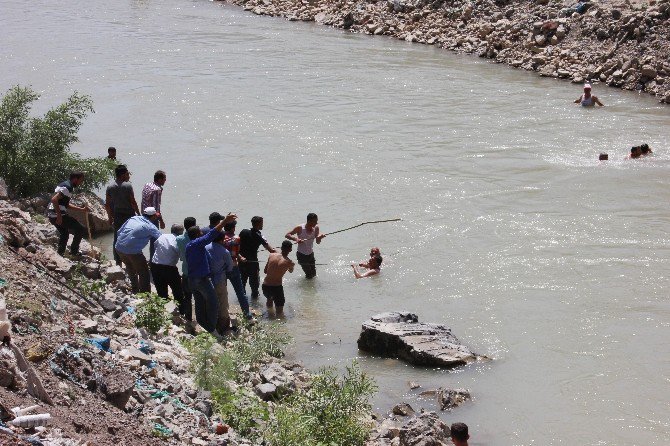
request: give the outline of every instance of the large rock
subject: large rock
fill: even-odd
[[[428,323],[419,323],[417,315],[407,312],[389,312],[376,315],[364,323],[358,342],[359,349],[382,356],[400,358],[412,364],[423,366],[454,367],[475,361],[480,358],[457,339],[446,326]]]
[[[450,438],[450,429],[439,417],[435,412],[426,412],[412,418],[401,427],[399,433],[400,444],[408,446],[437,446],[448,445],[451,443]]]
[[[85,213],[73,211],[70,214],[86,227],[90,225],[91,233],[93,234],[111,232],[113,231],[113,227],[109,224],[108,217],[104,205],[103,200],[94,194],[86,192],[86,193],[77,194],[73,199],[73,203],[78,206],[88,206],[91,210],[87,221]]]

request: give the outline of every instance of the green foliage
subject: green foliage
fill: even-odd
[[[194,380],[197,386],[206,390],[210,390],[227,388],[227,381],[235,380],[238,376],[238,372],[235,364],[229,352],[223,351],[220,347],[216,347],[216,341],[214,337],[208,333],[201,333],[193,339],[184,341],[184,345],[188,349],[192,356],[190,366],[191,371],[194,376]]]
[[[244,437],[250,439],[255,440],[261,437],[264,429],[269,419],[269,414],[268,405],[248,390],[243,388],[239,388],[234,391],[227,387],[222,387],[212,391],[212,399],[216,412],[220,415],[223,420],[231,426]]]
[[[369,435],[370,427],[367,419],[371,409],[369,399],[377,389],[374,381],[361,372],[355,361],[346,371],[345,375],[339,378],[334,368],[325,368],[314,376],[309,390],[296,392],[276,407],[273,417],[268,427],[266,436],[272,446],[318,446],[323,445],[356,446],[362,445]]]
[[[159,332],[163,328],[167,327],[170,322],[170,318],[165,309],[167,301],[154,293],[142,293],[137,296],[143,300],[137,307],[136,312],[136,326],[147,329],[150,333],[155,334]]]
[[[83,295],[88,296],[92,295],[98,297],[104,293],[106,285],[102,279],[94,280],[89,279],[82,273],[82,264],[77,263],[72,272],[71,276],[68,280],[68,285],[80,291]]]
[[[246,364],[254,367],[260,364],[269,357],[273,357],[278,358],[283,356],[283,349],[291,341],[291,337],[285,330],[283,324],[259,324],[255,325],[244,325],[242,334],[232,341],[230,348],[232,356],[237,363]]]
[[[85,171],[86,179],[82,186],[82,190],[96,190],[111,178],[116,162],[105,158],[83,158],[78,154],[70,152],[70,146],[78,141],[77,133],[85,116],[93,111],[92,102],[89,97],[76,92],[62,104],[50,110],[42,117],[30,117],[31,106],[40,96],[30,88],[17,86],[10,89],[2,98],[0,105],[0,177],[4,178],[10,188],[19,196],[31,196],[41,193],[52,192],[55,185],[66,179],[72,170]]]

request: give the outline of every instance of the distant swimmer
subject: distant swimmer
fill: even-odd
[[[313,279],[316,275],[316,261],[314,255],[313,248],[314,240],[318,245],[327,234],[320,234],[320,229],[318,225],[318,216],[314,213],[308,213],[305,225],[297,226],[284,236],[289,240],[295,241],[298,245],[296,257],[304,272],[307,279]]]
[[[367,264],[358,264],[363,268],[367,269],[367,271],[363,273],[359,272],[356,265],[353,264],[351,265],[355,276],[357,279],[374,276],[379,274],[383,258],[378,253],[373,256],[371,251],[371,256]]]
[[[628,157],[628,159],[633,159],[640,158],[642,155],[642,150],[640,146],[635,146],[630,149],[630,153]]]
[[[648,155],[653,154],[653,152],[649,146],[645,143],[640,146],[641,155],[643,156],[647,156]]]
[[[285,299],[283,287],[283,277],[287,271],[291,273],[293,272],[295,264],[288,256],[292,249],[292,243],[288,240],[283,240],[281,248],[281,253],[270,253],[264,269],[265,277],[262,286],[262,291],[267,300],[267,308],[272,310],[273,304],[276,311],[277,316],[281,317],[283,314],[283,308],[285,304]]]
[[[607,153],[601,153],[599,156],[599,161],[605,161],[609,159]]]
[[[573,102],[579,104],[586,107],[598,105],[601,106],[605,106],[600,101],[597,96],[591,94],[592,88],[590,84],[584,84],[584,92],[578,99]]]

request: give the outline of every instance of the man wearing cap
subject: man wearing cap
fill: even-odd
[[[264,270],[265,276],[262,287],[263,294],[267,300],[267,306],[270,311],[275,306],[277,316],[282,316],[285,303],[285,299],[283,287],[283,277],[287,271],[292,273],[296,264],[287,256],[292,250],[292,243],[288,240],[283,240],[281,248],[281,254],[277,253],[271,253],[265,266]]]
[[[146,258],[142,251],[150,241],[156,241],[161,235],[161,231],[157,228],[155,223],[158,218],[156,210],[152,207],[148,207],[143,210],[143,215],[131,217],[119,229],[115,246],[121,260],[125,265],[131,283],[132,293],[137,293],[150,292],[150,282],[149,269]]]
[[[189,228],[187,233],[190,240],[186,246],[185,255],[188,265],[188,276],[189,286],[195,300],[196,321],[208,332],[218,334],[215,330],[218,317],[218,299],[211,276],[212,272],[206,246],[222,233],[224,225],[236,219],[236,214],[229,214],[205,235],[197,225]]]
[[[155,250],[151,260],[150,268],[157,294],[167,300],[168,298],[168,286],[172,290],[172,294],[177,302],[182,302],[183,296],[181,284],[181,280],[177,266],[179,259],[179,251],[176,238],[182,235],[184,231],[183,225],[173,224],[171,230],[171,234],[162,234],[155,242]]]
[[[584,92],[578,99],[573,102],[579,104],[586,107],[591,106],[595,106],[596,103],[600,106],[604,106],[595,95],[592,95],[591,92],[592,88],[590,84],[584,84]]]
[[[118,165],[115,169],[115,181],[107,187],[106,192],[105,207],[109,221],[114,229],[114,246],[117,240],[117,232],[126,221],[132,217],[140,214],[139,209],[134,196],[133,186],[130,182],[130,173],[125,165]],[[121,261],[115,249],[113,249],[114,261],[121,267]]]

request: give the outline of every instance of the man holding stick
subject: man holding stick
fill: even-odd
[[[298,262],[305,273],[307,279],[313,279],[316,275],[316,262],[313,250],[313,246],[315,239],[317,244],[320,244],[322,239],[326,237],[326,234],[320,234],[320,230],[318,224],[318,216],[314,213],[308,213],[306,224],[297,226],[293,230],[286,234],[286,239],[296,242],[298,245],[297,254],[296,254]]]

